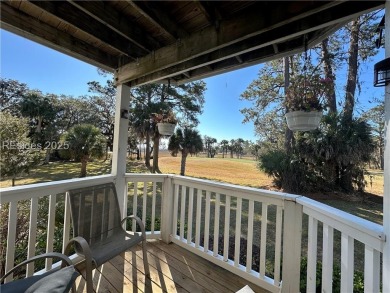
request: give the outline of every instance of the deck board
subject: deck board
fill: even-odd
[[[145,278],[141,246],[137,246],[119,256],[116,257],[100,267],[93,272],[94,287],[97,293],[114,292],[124,293],[131,292],[166,292],[193,293],[200,292],[215,293],[236,292],[247,284],[256,292],[262,293],[267,291],[200,257],[174,244],[167,244],[159,240],[148,240],[147,247],[147,253],[150,270],[150,278]],[[77,292],[86,292],[85,282],[80,276],[76,282]]]

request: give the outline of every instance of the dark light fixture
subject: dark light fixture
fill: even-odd
[[[374,65],[374,86],[377,87],[385,86],[390,83],[390,58],[387,58],[379,62]]]

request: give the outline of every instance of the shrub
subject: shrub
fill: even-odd
[[[332,292],[340,292],[341,288],[341,269],[338,264],[334,264],[333,269],[333,275]],[[301,271],[300,288],[300,292],[307,292],[307,258],[303,257],[301,260]],[[360,271],[356,271],[354,274],[354,286],[353,293],[364,293],[364,274]],[[316,278],[316,292],[321,292],[322,282],[322,264],[319,260],[317,263]]]
[[[286,191],[293,192],[299,192],[305,190],[307,187],[307,174],[305,165],[301,163],[297,156],[293,154],[288,154],[283,150],[277,150],[271,150],[264,153],[259,156],[259,160],[260,162],[258,166],[260,170],[264,171],[268,175],[273,177],[274,183],[278,188],[282,188]]]

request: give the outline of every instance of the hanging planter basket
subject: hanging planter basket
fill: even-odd
[[[176,124],[168,123],[157,123],[158,131],[161,135],[167,135],[169,136],[173,134],[175,129]]]
[[[285,114],[286,119],[287,123],[289,129],[293,131],[309,131],[318,128],[320,122],[322,117],[322,112],[320,111],[313,111],[309,112],[301,111],[293,111]]]

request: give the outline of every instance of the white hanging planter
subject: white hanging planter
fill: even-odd
[[[161,135],[169,135],[169,136],[173,134],[175,129],[176,124],[168,123],[157,123],[158,131]]]
[[[294,112],[289,112],[285,114],[286,119],[287,123],[289,129],[293,131],[308,131],[316,129],[318,127],[322,117],[322,112],[320,111],[313,111],[309,112],[301,111],[292,111]]]

